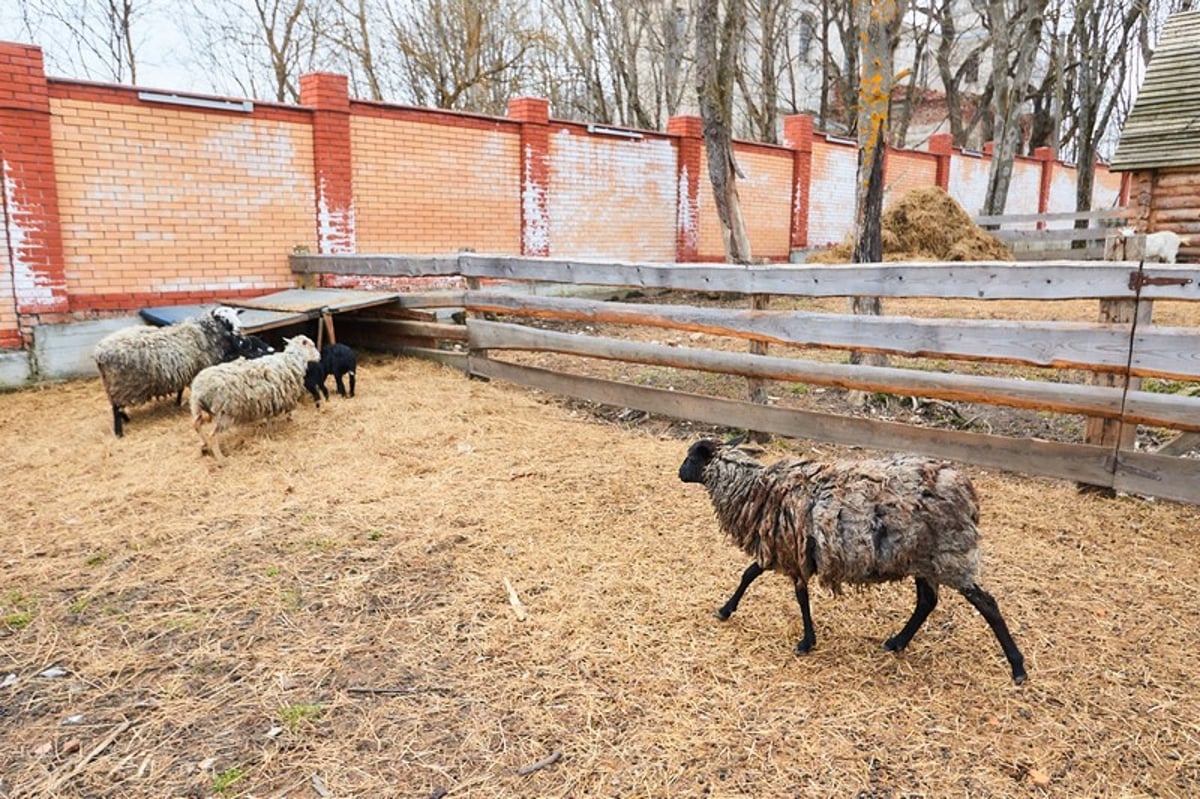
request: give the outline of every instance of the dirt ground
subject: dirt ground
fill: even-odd
[[[752,587],[738,613],[724,624],[712,615],[735,585],[747,560],[721,539],[702,487],[679,483],[675,472],[697,430],[668,420],[607,424],[577,406],[417,360],[369,354],[360,370],[359,396],[240,432],[223,470],[204,457],[182,411],[169,403],[135,409],[125,439],[115,440],[98,380],[48,386],[0,396],[0,498],[7,520],[0,560],[0,797],[687,797],[1185,797],[1200,787],[1200,626],[1200,510],[1192,506],[1078,494],[1073,484],[970,469],[983,500],[984,584],[995,594],[1027,659],[1030,680],[1017,687],[985,622],[950,591],[902,656],[880,649],[912,610],[912,584],[813,598],[818,644],[805,658],[791,654],[801,626],[789,584],[771,574]],[[775,441],[767,454],[837,455],[831,448]]]

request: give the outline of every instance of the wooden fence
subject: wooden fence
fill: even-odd
[[[1099,260],[1105,257],[1105,241],[1115,228],[1127,225],[1132,212],[1127,208],[1122,207],[1080,212],[979,216],[974,218],[975,223],[986,228],[1009,247],[1018,261],[1042,261],[1056,259]]]
[[[1193,436],[1200,431],[1200,396],[1140,390],[1140,378],[1190,382],[1200,380],[1200,327],[1159,327],[1149,321],[1154,300],[1200,301],[1200,267],[1146,264],[1137,261],[1014,263],[899,263],[852,265],[738,266],[718,264],[607,263],[467,254],[440,257],[292,255],[292,269],[309,279],[318,274],[409,277],[459,275],[478,290],[403,295],[394,308],[338,322],[342,337],[361,346],[435,358],[479,377],[501,379],[576,398],[702,422],[872,449],[915,452],[980,465],[1200,504],[1200,460],[1135,450],[1131,433],[1141,424]],[[1088,443],[1069,443],[942,429],[773,406],[655,388],[514,363],[501,357],[505,351],[541,351],[786,382],[1076,414],[1090,420]],[[888,298],[1046,301],[1083,298],[1098,300],[1097,322],[1070,322],[854,315],[796,310],[761,311],[647,302],[617,302],[530,293],[528,283],[676,290],[796,297],[878,296]],[[530,318],[672,329],[801,348],[868,351],[903,357],[923,367],[872,366],[667,345],[543,329],[519,322]],[[922,359],[1049,368],[1051,378],[1001,377],[940,370]],[[421,317],[432,308],[465,308],[465,324],[446,324]],[[1095,377],[1084,385],[1068,370],[1083,370]]]

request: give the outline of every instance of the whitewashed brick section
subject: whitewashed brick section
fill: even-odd
[[[854,222],[856,195],[857,149],[853,147],[816,142],[813,149],[812,181],[810,191],[809,228],[809,245],[816,247],[841,243],[851,234]]]
[[[549,136],[549,186],[547,210],[551,256],[610,258],[637,260],[671,261],[675,259],[677,182],[675,149],[669,140],[649,137],[636,141],[579,135],[565,129]]]
[[[1047,209],[1048,213],[1063,212],[1074,212],[1076,208],[1076,173],[1074,169],[1055,168],[1051,177]]]
[[[1110,172],[1107,168],[1097,167],[1093,186],[1092,207],[1096,209],[1116,207],[1120,205],[1122,181],[1123,173]]]
[[[1041,163],[1022,159],[1017,159],[1014,163],[1005,210],[1005,214],[1035,214],[1039,212],[1039,205],[1041,174]]]
[[[981,212],[986,195],[990,165],[990,160],[979,157],[957,154],[951,160],[948,192],[963,208],[969,216],[978,216]]]
[[[0,227],[0,331],[17,327],[16,302],[12,277],[13,271],[9,258],[10,247],[8,225],[3,223]],[[0,182],[4,181],[4,175],[0,172]]]

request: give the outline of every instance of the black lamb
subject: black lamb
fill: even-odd
[[[811,460],[785,460],[764,467],[735,446],[704,438],[692,445],[679,471],[680,480],[706,486],[722,531],[755,561],[745,571],[737,590],[716,614],[724,621],[734,612],[746,588],[765,570],[775,570],[792,579],[803,622],[803,637],[796,646],[797,654],[807,653],[815,643],[807,585],[815,574],[837,594],[842,583],[861,585],[915,578],[917,606],[901,631],[883,643],[886,650],[902,651],[937,604],[939,585],[953,586],[983,615],[1001,645],[1017,685],[1025,681],[1024,659],[1012,638],[994,598],[979,585],[978,498],[969,478],[945,462],[910,456],[852,462],[825,463]]]
[[[327,400],[330,394],[325,385],[328,375],[334,376],[337,393],[342,396],[354,397],[356,381],[356,355],[353,349],[344,344],[336,343],[323,348],[320,363],[310,363],[304,379],[305,387],[313,397],[315,403],[319,406],[322,393]],[[349,394],[343,381],[343,376],[348,376]]]

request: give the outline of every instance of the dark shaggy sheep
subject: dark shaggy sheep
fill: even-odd
[[[796,653],[807,653],[815,643],[807,585],[814,574],[837,594],[842,584],[860,585],[915,578],[917,607],[901,631],[883,643],[891,651],[903,650],[937,603],[939,585],[948,585],[959,591],[986,619],[1007,657],[1016,684],[1026,680],[1023,656],[1013,640],[994,598],[979,585],[978,500],[970,479],[947,463],[911,456],[853,462],[826,463],[808,460],[784,460],[764,467],[734,445],[705,438],[693,444],[678,472],[681,480],[706,486],[721,528],[735,544],[753,558],[734,594],[716,614],[725,620],[734,612],[746,588],[765,570],[776,570],[792,579],[803,620],[803,637],[796,646]]]

